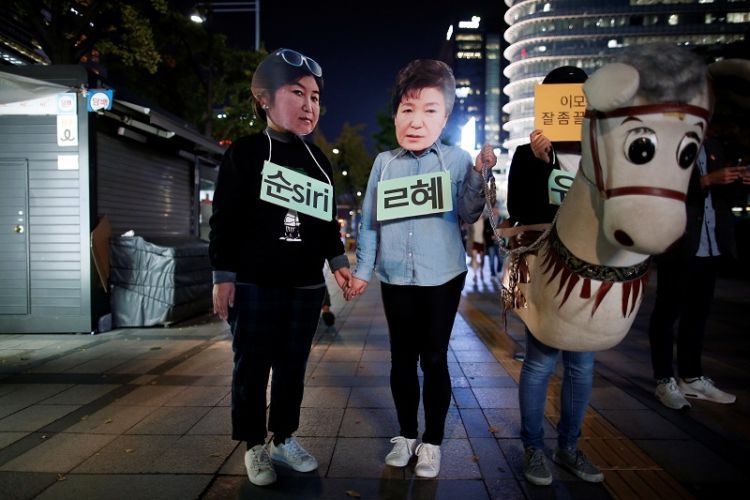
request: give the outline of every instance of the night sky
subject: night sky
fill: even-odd
[[[473,15],[500,19],[505,8],[503,0],[372,1],[368,2],[336,0],[321,2],[290,0],[261,0],[261,39],[268,50],[284,47],[295,49],[315,59],[323,66],[325,85],[322,103],[327,110],[319,125],[329,142],[336,138],[344,122],[366,124],[365,133],[368,139],[376,131],[375,116],[388,105],[390,89],[398,70],[411,60],[417,58],[438,58],[449,25],[459,19],[468,19]],[[253,48],[253,42],[254,13],[221,14],[226,32],[232,42],[245,48]]]

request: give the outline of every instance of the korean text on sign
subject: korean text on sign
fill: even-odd
[[[263,168],[261,186],[260,199],[270,203],[290,209],[327,221],[333,220],[333,190],[331,185],[282,166],[266,161]]]
[[[544,135],[552,141],[581,141],[581,130],[586,108],[586,102],[582,84],[544,84],[535,86],[535,129],[541,129]]]
[[[378,183],[377,194],[377,220],[381,221],[409,217],[433,214],[452,210],[451,182],[449,172],[435,172],[421,175],[404,177],[382,181]]]

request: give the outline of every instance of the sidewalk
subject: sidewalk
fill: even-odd
[[[450,344],[449,361],[454,397],[447,419],[441,473],[438,480],[415,479],[412,465],[402,470],[385,466],[383,459],[398,428],[389,387],[389,357],[387,331],[377,282],[361,298],[347,304],[334,292],[335,328],[320,327],[310,357],[299,439],[321,462],[318,471],[302,475],[280,466],[278,484],[267,488],[253,487],[247,480],[242,459],[245,449],[230,439],[229,397],[232,361],[227,325],[207,317],[170,328],[119,330],[99,335],[0,335],[0,490],[2,498],[80,499],[299,498],[429,499],[626,498],[648,490],[648,477],[658,478],[676,496],[717,497],[747,487],[749,429],[748,356],[749,283],[721,282],[706,344],[706,370],[722,387],[738,395],[738,403],[728,406],[699,402],[686,414],[666,409],[653,399],[645,327],[654,290],[650,290],[633,330],[621,345],[598,356],[594,394],[581,445],[606,470],[604,484],[585,484],[550,463],[556,481],[548,488],[528,486],[521,474],[520,418],[517,395],[518,363],[512,353],[522,350],[521,324],[509,317],[509,335],[504,335],[495,286],[473,287],[469,278]],[[546,436],[552,449],[556,432],[548,421]],[[630,460],[630,469],[613,465],[617,460]],[[555,405],[552,397],[548,416],[555,421]],[[615,458],[608,449],[626,450]]]

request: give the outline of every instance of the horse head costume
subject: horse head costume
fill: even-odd
[[[588,106],[582,130],[581,164],[573,183],[538,251],[513,256],[517,261],[511,267],[515,277],[511,305],[537,339],[550,346],[569,351],[592,351],[610,348],[622,340],[630,328],[640,304],[648,273],[651,255],[663,252],[683,234],[686,222],[685,199],[692,167],[698,155],[709,117],[710,99],[706,67],[691,53],[670,45],[644,46],[597,71],[583,84]]]

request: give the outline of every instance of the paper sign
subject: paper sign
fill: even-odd
[[[78,146],[78,116],[74,114],[72,115],[57,115],[57,142],[58,146]]]
[[[333,220],[333,188],[329,184],[265,160],[262,175],[260,199],[270,203],[290,209],[327,221]]]
[[[542,130],[544,135],[552,141],[581,141],[581,129],[586,109],[586,100],[583,91],[583,84],[537,84],[535,88],[535,115],[534,128]]]
[[[452,210],[451,181],[449,173],[444,171],[412,176],[402,177],[378,182],[377,190],[377,221],[433,214]]]
[[[76,155],[58,155],[58,170],[79,170],[79,157],[76,153]]]
[[[553,205],[561,205],[564,198],[573,182],[576,175],[565,171],[557,169],[553,169],[548,179],[548,195],[549,203]]]
[[[49,115],[72,114],[77,113],[77,95],[74,93],[58,93],[39,98],[15,102],[4,104],[0,104],[0,115]]]

